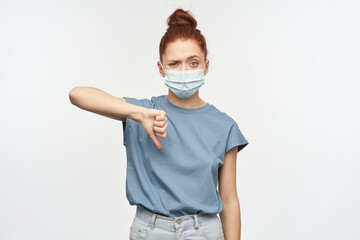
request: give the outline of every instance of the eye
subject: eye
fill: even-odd
[[[168,64],[171,66],[175,65],[177,63],[170,63],[172,64]]]
[[[191,63],[192,66],[197,66],[198,64],[199,63],[194,61],[192,62]],[[195,64],[196,65],[193,64],[194,62]]]

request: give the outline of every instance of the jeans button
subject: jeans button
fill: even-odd
[[[179,218],[177,221],[178,224],[181,224],[182,222],[181,218],[180,220]]]

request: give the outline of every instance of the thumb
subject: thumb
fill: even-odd
[[[153,133],[150,135],[151,140],[152,139],[159,151],[161,151],[162,147],[162,145],[160,141],[157,136]]]
[[[161,121],[159,120],[164,120],[166,113],[165,111],[160,110],[158,111],[157,111],[155,119]]]

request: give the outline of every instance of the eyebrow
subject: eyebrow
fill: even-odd
[[[189,56],[187,59],[188,61],[188,59],[196,57],[200,59],[201,58],[197,55],[191,55],[193,56]],[[180,60],[168,60],[167,62],[175,61],[176,62]]]

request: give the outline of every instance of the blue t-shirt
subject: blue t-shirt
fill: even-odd
[[[166,112],[168,125],[166,138],[158,138],[162,144],[162,148],[160,152],[152,139],[145,131],[142,125],[127,117],[123,125],[123,143],[126,148],[127,163],[126,178],[126,197],[131,205],[140,205],[153,212],[171,217],[175,217],[203,212],[201,213],[217,214],[223,210],[222,202],[217,190],[218,180],[218,169],[224,162],[225,153],[236,145],[239,151],[245,147],[248,143],[234,120],[223,112],[219,111],[216,107],[209,103],[202,107],[193,109],[183,108],[175,105],[168,100],[167,95],[155,96],[150,99],[139,99],[128,97],[124,97],[127,102],[147,108],[160,109]]]

